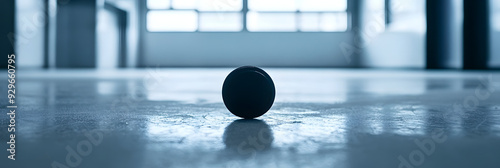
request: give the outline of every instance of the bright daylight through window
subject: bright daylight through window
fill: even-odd
[[[146,5],[148,10],[147,15],[147,30],[153,32],[193,32],[197,31],[204,32],[236,32],[244,30],[245,24],[247,31],[253,32],[343,32],[348,30],[348,25],[347,0],[245,0],[247,1],[239,0],[148,0]],[[246,24],[242,23],[246,20]]]

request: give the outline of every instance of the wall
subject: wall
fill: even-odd
[[[99,4],[97,15],[97,32],[96,39],[97,37],[96,46],[96,53],[97,58],[96,67],[99,68],[109,69],[112,68],[117,68],[119,63],[120,35],[118,22],[118,18],[115,13],[111,11],[104,8],[104,4]]]
[[[143,32],[143,51],[141,55],[144,56],[144,66],[236,66],[245,65],[268,66],[314,66],[331,67],[335,66],[342,67],[350,66],[341,51],[339,46],[341,42],[351,42],[351,37],[350,33],[253,33],[247,32],[233,33],[160,33]]]
[[[45,52],[44,48],[45,18],[48,15],[45,11],[44,2],[39,0],[16,0],[16,19],[15,23],[16,31],[15,39],[17,39],[16,44],[17,65],[21,68],[41,68],[43,65]]]
[[[458,68],[462,68],[463,66],[463,16],[463,1],[461,0],[451,0],[451,1],[453,5],[453,20],[452,22],[453,26],[452,30],[451,30],[453,34],[452,39],[453,43],[451,44],[452,58],[450,62],[451,63],[451,67]]]
[[[126,59],[127,67],[136,67],[137,65],[138,58],[139,34],[139,7],[139,3],[143,1],[140,0],[106,0],[106,2],[112,4],[121,9],[127,12],[128,19],[127,22],[127,34],[126,32],[127,40],[127,50],[126,52],[127,54]]]
[[[56,55],[56,67],[61,68],[96,68],[96,19],[97,7],[96,0],[71,0],[64,4],[58,3],[57,16]]]
[[[362,63],[364,67],[389,68],[425,68],[425,35],[413,32],[384,32],[375,38],[367,45],[364,57]]]
[[[491,37],[490,42],[491,40],[490,49],[491,50],[489,66],[492,68],[500,68],[500,48],[497,46],[500,46],[500,31],[492,31],[490,37]]]
[[[493,68],[500,68],[500,47],[497,46],[500,46],[500,0],[490,0],[491,7],[490,10],[491,27],[490,32],[490,55],[489,66]]]
[[[361,33],[364,40],[365,51],[363,53],[361,63],[363,67],[390,68],[423,68],[425,64],[425,14],[418,16],[409,16],[409,18],[403,19],[398,19],[397,11],[393,11],[393,17],[392,22],[388,25],[386,25],[385,14],[385,5],[381,5],[376,10],[370,3],[375,2],[372,0],[362,0],[362,14]],[[404,3],[400,8],[404,11],[406,7]],[[425,3],[423,3],[417,8],[424,8]],[[383,0],[379,3],[379,4],[383,4]],[[424,13],[424,9],[420,9]]]

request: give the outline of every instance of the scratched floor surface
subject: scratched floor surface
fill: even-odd
[[[257,120],[240,120],[227,111],[222,102],[221,89],[224,78],[232,69],[152,69],[144,70],[99,71],[91,70],[30,70],[20,71],[17,76],[16,161],[7,160],[7,127],[9,120],[8,115],[0,115],[1,166],[19,168],[35,167],[136,168],[181,167],[336,167],[359,168],[378,167],[382,168],[459,167],[500,168],[500,72],[416,71],[314,69],[266,69],[274,80],[277,91],[276,100],[271,110]],[[0,97],[2,113],[6,112],[7,98],[6,94]],[[0,88],[2,93],[6,93],[6,86]]]

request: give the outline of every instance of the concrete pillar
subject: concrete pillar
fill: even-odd
[[[453,21],[453,17],[452,0],[426,0],[426,17],[427,23],[426,46],[426,69],[446,69],[453,68],[451,61],[453,57],[452,46],[453,35],[452,31]]]
[[[464,38],[463,49],[463,69],[488,69],[489,47],[489,34],[490,30],[489,17],[489,0],[464,0],[464,27],[463,34]]]

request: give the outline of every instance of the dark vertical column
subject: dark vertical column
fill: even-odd
[[[452,56],[451,48],[452,42],[452,23],[453,17],[452,12],[452,4],[450,0],[426,0],[426,17],[427,23],[426,46],[426,69],[443,69],[452,68],[450,63]]]
[[[57,23],[56,52],[56,67],[63,68],[92,68],[96,67],[96,26],[97,22],[96,17],[96,0],[58,0]]]
[[[4,59],[0,59],[4,62],[0,62],[0,68],[7,68],[7,55],[10,54],[14,53],[15,47],[14,49],[15,43],[15,0],[1,0],[0,3],[0,20],[2,25],[0,27],[1,38],[0,43],[0,56]]]
[[[135,3],[137,4],[138,8],[138,17],[141,19],[138,19],[138,24],[141,26],[138,26],[139,33],[138,38],[138,44],[137,53],[139,53],[137,57],[136,58],[136,68],[142,68],[146,67],[145,64],[145,56],[143,55],[144,51],[144,41],[146,41],[146,35],[148,31],[147,31],[146,27],[147,23],[147,18],[146,20],[148,10],[146,6],[147,1],[136,1]]]
[[[351,16],[350,23],[349,22],[350,28],[351,30],[358,29],[360,29],[362,25],[362,18],[363,20],[362,13],[363,11],[361,10],[362,2],[358,0],[348,0],[348,5],[347,12],[352,15]],[[357,33],[361,34],[360,30],[359,32],[358,30]]]
[[[464,0],[464,27],[463,34],[464,38],[463,43],[463,69],[488,69],[489,47],[489,6],[488,8],[489,0]]]
[[[387,25],[391,23],[392,19],[391,3],[391,0],[385,0],[384,5],[385,3],[384,7],[385,6],[384,8],[385,12],[385,24]]]
[[[43,61],[43,68],[49,68],[49,50],[50,42],[49,38],[50,28],[49,30],[50,23],[49,25],[50,17],[49,4],[49,0],[44,0],[44,10],[46,13],[44,20],[45,18],[44,32],[43,36],[44,42],[43,46],[44,50]]]
[[[128,18],[128,14],[126,11],[122,10],[121,9],[119,16],[120,37],[120,47],[119,66],[121,68],[126,68],[127,66],[127,55],[128,57],[127,43],[128,39],[127,38],[127,30]]]
[[[362,63],[363,52],[364,48],[362,47],[360,43],[364,43],[366,39],[363,38],[363,25],[363,15],[364,11],[362,10],[363,2],[364,1],[356,0],[348,0],[348,4],[347,11],[351,16],[351,17],[349,21],[349,29],[351,30],[352,34],[353,43],[355,46],[357,51],[354,52],[353,55],[349,56],[350,60],[348,67],[354,68],[358,68],[363,66]]]

